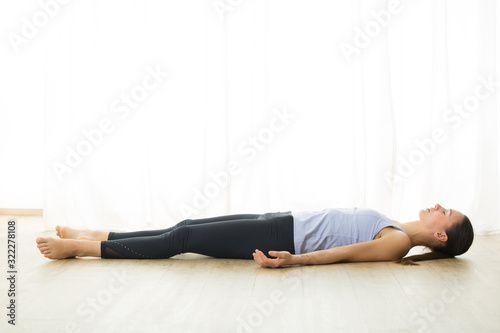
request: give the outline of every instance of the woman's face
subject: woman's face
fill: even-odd
[[[432,229],[441,230],[446,230],[455,223],[459,223],[464,219],[464,215],[458,211],[451,209],[446,209],[438,204],[437,203],[434,207],[430,208],[422,209],[419,213],[420,219],[424,224]]]

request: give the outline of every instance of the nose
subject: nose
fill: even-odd
[[[436,204],[434,208],[436,210],[440,208],[443,208],[438,204]]]

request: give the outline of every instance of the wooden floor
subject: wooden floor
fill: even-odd
[[[35,245],[35,237],[42,235],[55,237],[55,232],[43,232],[41,218],[33,217],[17,217],[18,247],[17,318],[15,332],[288,332],[500,332],[500,235],[477,236],[469,252],[458,259],[425,262],[418,266],[403,266],[391,263],[355,263],[275,269],[262,269],[254,261],[214,259],[189,253],[166,260],[127,260],[83,259],[49,260],[40,255]],[[1,284],[2,332],[14,332],[12,326],[7,324],[8,286],[5,277]],[[7,273],[6,252],[7,216],[0,216],[2,266]]]

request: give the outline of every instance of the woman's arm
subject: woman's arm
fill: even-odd
[[[292,255],[286,251],[270,251],[269,255],[277,258],[275,259],[268,259],[261,251],[256,250],[254,254],[254,259],[261,267],[278,267],[286,265],[301,265],[328,264],[342,262],[381,261],[388,261],[397,259],[402,257],[407,253],[410,243],[408,236],[397,230],[391,230],[391,232],[387,232],[381,237],[377,239],[365,242],[344,246],[298,255]]]

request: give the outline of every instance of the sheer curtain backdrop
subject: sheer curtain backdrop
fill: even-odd
[[[63,224],[77,227],[126,230],[168,227],[183,219],[228,214],[279,211],[318,210],[329,207],[371,207],[401,222],[417,219],[419,210],[437,203],[467,213],[478,233],[500,231],[499,149],[499,7],[495,0],[413,1],[360,0],[356,1],[290,1],[278,0],[230,1],[216,0],[170,1],[90,0],[65,3],[50,22],[50,27],[38,34],[36,50],[43,70],[45,97],[42,105],[32,105],[45,114],[45,228]]]

